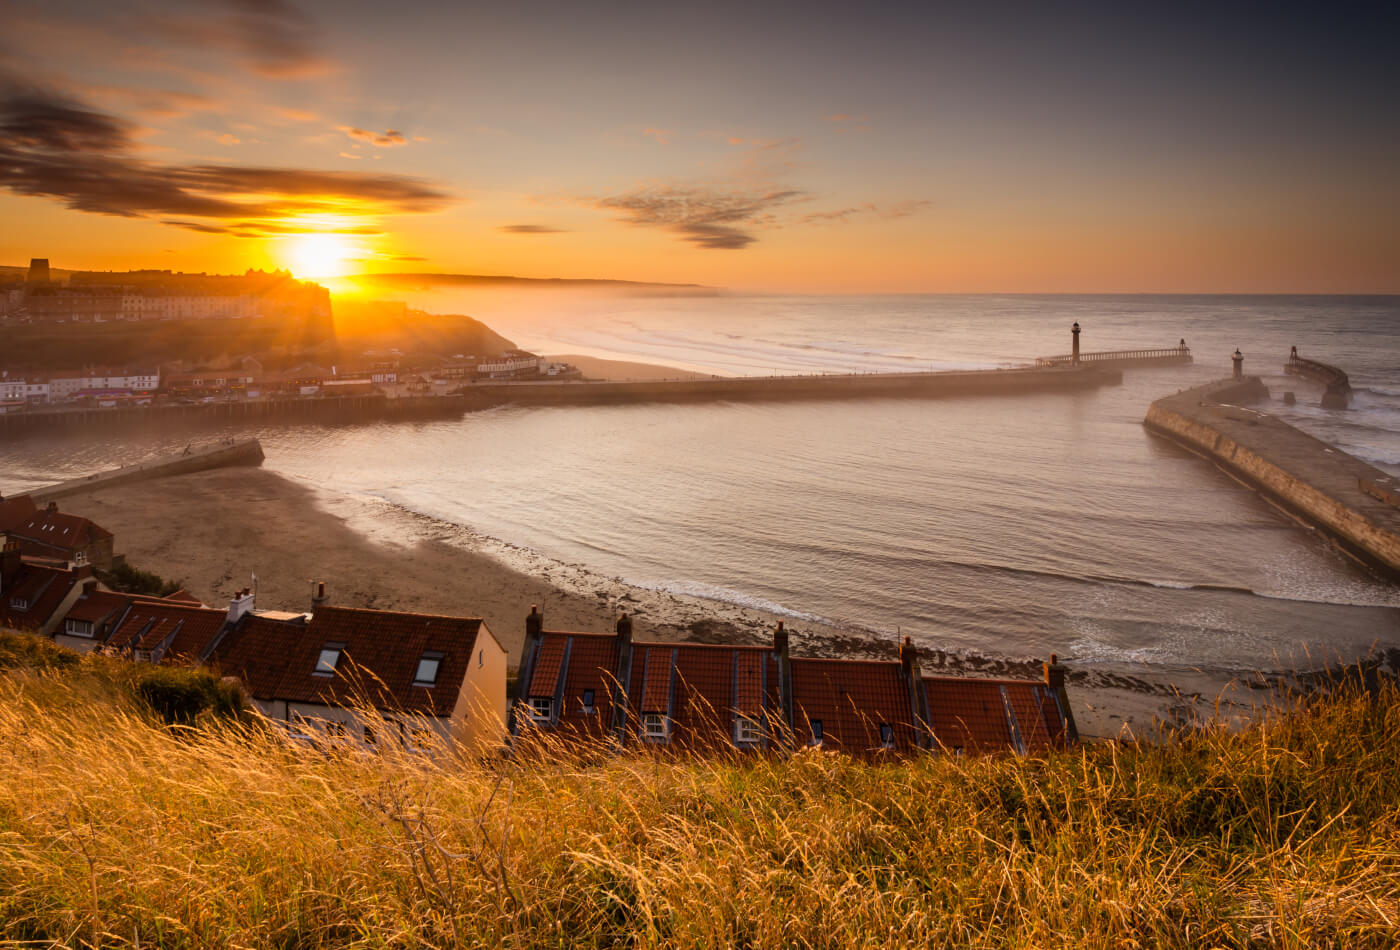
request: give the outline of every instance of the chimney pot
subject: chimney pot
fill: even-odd
[[[773,634],[773,643],[774,651],[784,656],[788,655],[789,647],[789,633],[786,629],[783,621],[778,621]]]

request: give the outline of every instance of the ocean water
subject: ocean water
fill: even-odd
[[[1376,579],[1206,462],[1148,434],[1140,423],[1153,398],[1226,375],[1236,346],[1274,393],[1271,411],[1392,473],[1400,474],[1400,298],[1192,297],[755,297],[647,298],[538,294],[522,296],[420,296],[411,303],[438,312],[469,312],[529,350],[659,362],[702,372],[749,375],[996,367],[1068,351],[1070,323],[1083,325],[1083,350],[1171,346],[1184,337],[1197,357],[1194,366],[1126,370],[1123,385],[1073,394],[815,402],[498,409],[440,422],[242,429],[262,437],[270,468],[331,491],[374,496],[632,584],[756,606],[892,637],[900,633],[941,648],[1017,656],[1057,652],[1077,662],[1197,667],[1219,671],[1295,668],[1400,645],[1400,587]],[[106,439],[34,438],[0,445],[0,490],[10,490],[167,450],[187,432]],[[1349,410],[1321,410],[1317,386],[1281,375],[1290,347],[1348,370],[1357,396]],[[1282,406],[1283,391],[1297,391],[1297,407]]]

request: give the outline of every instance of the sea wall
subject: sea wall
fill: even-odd
[[[1321,529],[1349,553],[1395,580],[1400,580],[1400,508],[1386,498],[1400,480],[1271,416],[1242,405],[1268,394],[1256,376],[1242,380],[1228,380],[1199,387],[1153,402],[1143,423],[1150,430],[1208,458],[1308,524]]]
[[[933,398],[978,394],[1015,394],[1032,392],[1080,390],[1121,383],[1121,370],[1082,367],[1070,369],[1011,369],[986,371],[754,377],[719,377],[679,380],[608,382],[571,381],[480,383],[464,387],[461,395],[474,404],[552,405],[639,402],[683,402],[743,400],[808,400],[880,397]]]
[[[87,492],[122,484],[223,467],[242,465],[260,465],[265,458],[259,440],[249,440],[224,442],[197,447],[191,446],[183,453],[129,465],[27,492],[38,504],[69,495]]]

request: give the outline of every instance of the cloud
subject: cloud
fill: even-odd
[[[411,262],[417,262],[428,261],[427,257],[411,255],[392,255],[389,259],[394,261]]]
[[[401,132],[391,129],[381,134],[350,126],[338,126],[337,128],[349,137],[361,140],[379,147],[398,147],[406,144],[406,138]]]
[[[650,127],[643,130],[643,135],[653,138],[658,144],[665,145],[671,144],[673,135],[673,131]]]
[[[870,202],[837,210],[809,213],[800,219],[801,224],[817,224],[833,222],[843,223],[853,216],[868,214],[872,214],[886,220],[892,220],[910,216],[931,205],[932,201],[925,199],[910,199],[888,206],[883,207]]]
[[[497,230],[506,233],[528,235],[535,235],[567,233],[566,230],[538,224],[515,224],[499,226]]]
[[[329,64],[317,54],[313,23],[307,15],[287,0],[221,0],[230,11],[229,22],[232,30],[230,34],[256,73],[273,78],[301,78],[322,74],[328,70]]]
[[[589,201],[594,207],[621,213],[623,220],[634,225],[663,228],[681,235],[681,239],[705,249],[741,250],[758,240],[751,232],[754,228],[775,225],[774,209],[805,197],[804,193],[793,189],[719,190],[698,186],[665,186],[644,188],[629,193]]]
[[[361,160],[364,156],[351,153],[344,151],[339,152],[340,157],[353,160]]]
[[[218,136],[215,140],[218,144],[227,145],[236,145],[241,144],[241,140],[232,134],[225,133]]]
[[[0,85],[0,187],[20,195],[54,198],[77,211],[126,217],[153,217],[176,226],[197,230],[222,227],[229,233],[281,233],[290,219],[312,214],[362,218],[386,214],[431,212],[446,205],[451,197],[434,185],[410,177],[253,166],[163,164],[135,157],[131,123],[95,110],[81,102],[41,90]]]

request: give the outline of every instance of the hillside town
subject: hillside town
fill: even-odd
[[[521,608],[525,637],[520,657],[511,659],[482,618],[336,606],[325,583],[313,584],[305,604],[260,605],[254,584],[237,590],[226,605],[207,605],[184,589],[157,594],[114,589],[124,559],[113,551],[114,534],[78,515],[24,495],[0,499],[0,628],[31,633],[80,653],[99,651],[139,663],[207,667],[238,682],[249,704],[294,742],[350,744],[367,750],[389,741],[412,750],[485,752],[542,740],[617,749],[671,749],[703,754],[821,748],[862,757],[913,754],[1037,753],[1075,743],[1079,738],[1065,685],[1065,667],[1052,657],[1041,680],[924,675],[916,646],[905,637],[894,660],[832,659],[793,655],[789,630],[780,621],[766,644],[662,642],[634,636],[634,619],[624,613],[608,632],[549,630],[538,607]]]
[[[34,365],[33,347],[14,347],[0,357],[0,414],[30,411],[293,399],[320,399],[373,394],[402,395],[438,392],[480,380],[500,381],[578,377],[577,369],[509,346],[490,346],[481,353],[412,351],[390,346],[350,350],[336,345],[329,293],[319,284],[293,279],[287,271],[249,271],[241,276],[179,274],[167,271],[75,272],[58,281],[47,260],[35,258],[22,278],[0,278],[0,327],[61,334],[71,325],[174,323],[200,324],[186,334],[191,338],[228,325],[230,346],[240,339],[233,327],[257,325],[281,328],[305,324],[314,330],[294,346],[257,337],[248,341],[250,347],[263,343],[256,351],[211,353],[122,365],[93,365],[80,356],[63,359],[61,341],[52,347],[61,353],[47,361],[65,365]],[[345,304],[371,323],[433,318],[397,302]]]

